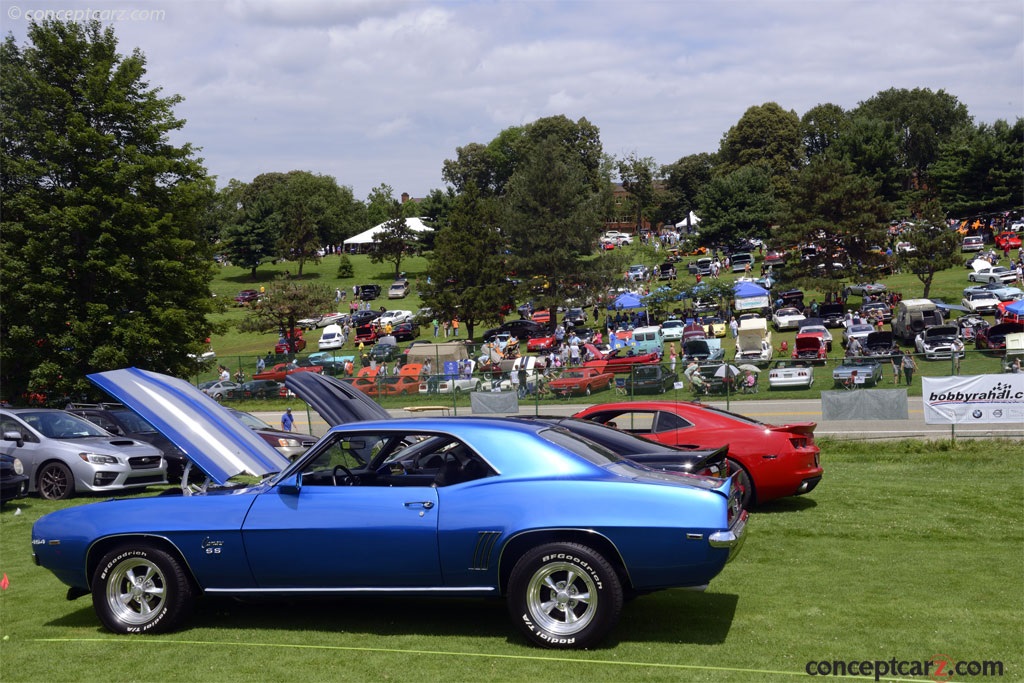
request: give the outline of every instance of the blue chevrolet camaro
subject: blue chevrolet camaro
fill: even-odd
[[[69,586],[71,599],[90,593],[100,621],[117,633],[165,632],[180,626],[200,595],[407,595],[505,597],[513,621],[529,641],[545,647],[581,648],[595,645],[617,622],[626,596],[677,587],[703,588],[742,546],[747,516],[731,480],[661,472],[627,460],[593,441],[545,421],[493,418],[418,418],[363,421],[335,427],[307,452],[292,463],[187,382],[135,368],[91,375],[91,381],[139,413],[179,446],[208,477],[206,486],[173,489],[158,497],[105,501],[62,510],[43,517],[34,525],[32,539],[35,560]]]

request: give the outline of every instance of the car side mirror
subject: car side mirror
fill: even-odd
[[[16,442],[16,447],[20,448],[24,445],[24,441],[22,436],[20,432],[12,430],[3,433],[3,440],[8,441],[12,441]]]
[[[284,495],[297,495],[301,492],[302,484],[302,474],[297,472],[279,482],[277,486],[280,493]]]

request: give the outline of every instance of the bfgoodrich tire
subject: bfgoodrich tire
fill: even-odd
[[[193,587],[180,562],[165,551],[148,544],[122,546],[104,556],[97,568],[92,581],[92,592],[94,609],[105,627],[114,633],[162,633],[174,630],[191,611],[194,601]]]
[[[553,543],[530,550],[515,564],[509,581],[508,602],[510,614],[527,639],[538,646],[562,649],[580,649],[595,646],[618,622],[623,603],[623,589],[618,576],[608,561],[600,554],[585,546],[573,543]]]

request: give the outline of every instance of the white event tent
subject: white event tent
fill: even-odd
[[[377,234],[382,231],[387,223],[387,221],[345,240],[343,244],[350,247],[354,246],[358,247],[364,245],[373,243]],[[425,224],[421,218],[405,218],[406,227],[415,232],[419,232],[432,231],[433,229]]]

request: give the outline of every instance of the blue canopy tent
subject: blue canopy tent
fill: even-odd
[[[735,310],[739,311],[750,310],[756,310],[770,307],[770,298],[768,290],[752,282],[737,282],[734,286]]]
[[[1013,302],[1012,304],[1006,306],[1004,310],[1009,313],[1019,316],[1024,316],[1024,299]]]
[[[608,307],[609,310],[620,309],[625,309],[644,308],[645,304],[641,300],[640,295],[630,292],[625,292],[618,296]]]

